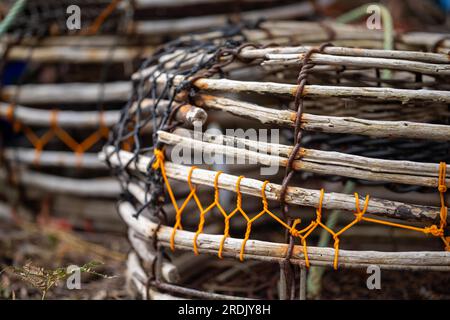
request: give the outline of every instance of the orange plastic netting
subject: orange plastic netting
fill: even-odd
[[[301,219],[296,219],[291,227],[274,213],[269,208],[265,190],[269,181],[265,181],[261,190],[262,205],[263,209],[252,218],[242,207],[242,195],[240,191],[240,182],[244,177],[240,176],[237,181],[235,190],[236,194],[236,206],[231,212],[227,213],[220,203],[219,194],[219,177],[222,172],[218,171],[215,176],[214,183],[214,201],[206,207],[203,206],[197,194],[197,187],[191,183],[192,172],[197,168],[191,166],[188,177],[188,184],[191,191],[179,207],[166,173],[164,155],[162,150],[156,149],[154,151],[156,159],[152,166],[153,170],[160,170],[169,196],[176,213],[170,244],[171,249],[175,250],[175,236],[178,229],[182,230],[182,215],[189,202],[193,199],[198,207],[200,214],[198,227],[193,240],[193,252],[198,255],[197,237],[203,232],[206,214],[215,208],[221,213],[224,218],[224,231],[218,252],[218,257],[222,258],[225,244],[225,240],[229,237],[230,223],[230,219],[238,213],[247,221],[246,231],[243,239],[239,256],[242,262],[244,259],[245,247],[246,243],[250,237],[253,222],[262,216],[266,214],[270,216],[282,226],[288,230],[291,235],[299,239],[303,249],[305,264],[308,268],[311,265],[308,258],[307,239],[315,229],[322,228],[331,234],[334,240],[334,244],[335,254],[333,263],[334,269],[338,268],[340,237],[343,233],[358,223],[363,221],[420,232],[440,238],[444,242],[445,250],[450,251],[450,237],[445,237],[444,232],[447,222],[447,214],[448,210],[445,201],[445,195],[447,188],[445,184],[446,168],[446,163],[442,162],[439,165],[438,189],[440,196],[440,221],[439,225],[434,224],[428,227],[418,227],[366,217],[365,213],[368,207],[370,198],[368,194],[365,199],[362,210],[359,205],[359,195],[355,191],[355,218],[348,224],[336,232],[327,227],[322,221],[322,206],[324,195],[324,189],[321,189],[319,202],[316,211],[316,219],[303,229],[297,230],[297,226],[301,223]]]
[[[108,139],[109,128],[105,126],[102,113],[100,112],[99,128],[85,139],[81,142],[77,142],[66,130],[58,126],[57,118],[58,114],[57,110],[52,110],[49,129],[41,136],[37,136],[35,132],[28,126],[19,121],[14,118],[14,105],[10,105],[8,109],[7,116],[6,118],[12,123],[15,132],[23,132],[24,134],[33,146],[36,152],[34,162],[35,164],[39,164],[40,156],[45,146],[49,144],[52,139],[57,138],[67,146],[72,151],[77,155],[78,164],[81,165],[83,154],[95,145],[95,144],[103,139]]]

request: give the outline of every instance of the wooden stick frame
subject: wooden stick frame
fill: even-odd
[[[367,209],[367,214],[381,216],[409,221],[421,221],[427,223],[439,221],[440,208],[427,206],[413,205],[387,200],[371,198],[370,202]],[[112,166],[117,166],[124,163],[129,163],[128,169],[136,170],[146,174],[151,158],[144,156],[140,156],[134,161],[129,162],[133,158],[133,154],[125,151],[120,151],[117,154],[113,147],[107,147],[99,155],[102,160],[108,159]],[[286,196],[286,203],[297,205],[313,207],[318,207],[320,195],[319,190],[313,190],[296,187],[289,187]],[[353,196],[339,193],[325,193],[323,201],[323,208],[328,209],[338,209],[353,212],[355,209],[355,199]],[[165,162],[166,173],[168,178],[187,182],[189,174],[190,167],[169,162]],[[199,184],[212,187],[214,184],[216,172],[203,169],[197,169],[192,172],[191,179],[192,183]],[[240,182],[240,191],[244,194],[261,197],[261,190],[264,183],[261,181],[253,179],[243,178]],[[223,173],[219,176],[218,183],[218,187],[225,190],[234,191],[239,177]],[[266,185],[265,193],[268,200],[278,200],[281,189],[280,185],[270,183]],[[360,206],[362,207],[364,201],[360,199]]]
[[[370,265],[378,265],[381,269],[400,270],[450,271],[450,252],[392,252],[360,251],[340,250],[339,268],[365,268]],[[132,216],[136,211],[130,203],[122,202],[119,206],[119,213],[128,226],[136,232],[151,239],[155,232],[161,245],[169,248],[173,228],[165,226],[159,227],[154,223],[142,216],[137,219]],[[245,258],[271,262],[280,262],[284,260],[288,244],[283,244],[253,240],[247,240]],[[334,249],[309,246],[308,251],[309,259],[312,266],[333,266]],[[216,255],[222,238],[221,235],[200,234],[197,240],[200,253]],[[194,232],[178,230],[175,235],[175,249],[191,250],[195,234]],[[242,239],[226,238],[223,253],[225,257],[238,258],[242,243]],[[303,247],[295,245],[290,262],[300,265],[304,264]]]
[[[437,188],[439,165],[435,164],[404,161],[387,160],[348,155],[342,153],[305,149],[301,149],[293,165],[294,170],[311,172],[320,174],[337,175],[353,178],[387,182],[426,186]],[[274,165],[282,167],[286,166],[293,147],[274,144],[269,144],[262,142],[225,136],[203,136],[203,141],[196,139],[193,133],[191,137],[183,135],[188,133],[180,130],[178,132],[183,134],[173,134],[158,130],[158,136],[161,142],[168,144],[218,155],[229,156],[234,159],[240,157],[252,163],[257,163],[261,165]],[[449,170],[446,180],[446,185],[450,188],[450,166],[446,166]],[[233,147],[236,143],[240,147]]]

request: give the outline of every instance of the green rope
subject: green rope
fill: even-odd
[[[384,42],[383,46],[385,50],[394,50],[394,31],[392,15],[386,6],[378,3],[370,3],[361,6],[350,11],[342,15],[336,19],[337,22],[346,24],[356,20],[368,14],[367,10],[369,7],[374,5],[380,8],[380,12],[382,20],[384,36]],[[382,79],[391,79],[391,70],[382,70]]]
[[[325,268],[323,267],[311,267],[308,274],[307,281],[307,294],[308,298],[319,298],[322,286],[322,278]],[[332,230],[337,224],[339,217],[342,212],[338,210],[333,210],[330,214],[325,225]],[[331,234],[324,229],[322,229],[319,237],[318,247],[327,247],[331,239]],[[347,181],[347,183],[345,184],[343,192],[346,194],[352,193],[355,187],[355,182],[351,181]]]
[[[0,23],[0,36],[7,32],[9,28],[23,9],[25,7],[27,0],[17,0],[11,8],[10,10],[4,19]]]

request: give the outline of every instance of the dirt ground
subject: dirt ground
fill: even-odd
[[[0,225],[0,264],[3,271],[0,275],[0,299],[41,299],[42,291],[33,286],[30,279],[25,280],[9,267],[13,266],[21,268],[30,264],[35,268],[39,267],[48,270],[53,270],[71,265],[81,266],[94,262],[103,263],[92,270],[106,277],[87,273],[82,273],[81,290],[68,290],[63,279],[58,285],[49,289],[45,299],[128,299],[132,298],[125,288],[125,261],[129,246],[125,236],[121,234],[76,233],[59,230],[37,228],[34,224],[20,227],[3,221]],[[368,290],[366,286],[367,275],[365,270],[329,270],[325,271],[321,299],[450,299],[450,273],[424,272],[381,271],[381,290]],[[276,274],[277,266],[261,266],[261,274]],[[198,279],[196,287],[203,289],[211,288],[211,285]]]
[[[11,270],[11,266],[22,268],[30,265],[34,268],[43,268],[47,270],[55,270],[59,268],[66,268],[71,265],[82,266],[89,264],[95,264],[94,271],[101,275],[81,272],[81,290],[69,290],[65,284],[65,280],[59,281],[58,285],[51,288],[46,295],[45,299],[124,299],[128,297],[125,288],[124,272],[126,255],[128,248],[128,244],[124,235],[101,234],[97,233],[78,233],[59,230],[38,229],[33,225],[22,227],[0,222],[0,267],[3,271],[0,275],[0,299],[41,299],[42,291],[33,286],[32,279],[24,280],[16,271]]]

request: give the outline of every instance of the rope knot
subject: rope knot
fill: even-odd
[[[428,234],[432,234],[433,236],[440,237],[444,236],[444,232],[443,229],[439,228],[436,225],[432,225],[432,226],[424,228],[424,233]]]
[[[333,235],[334,243],[334,247],[337,248],[339,246],[340,240],[338,236],[339,235]]]
[[[292,236],[296,237],[300,237],[300,233],[297,229],[296,231],[296,226],[301,223],[301,219],[300,218],[296,218],[298,219],[295,219],[292,226],[290,230],[289,230]]]
[[[438,191],[442,193],[448,192],[447,191],[447,187],[444,183],[444,185],[439,185],[438,187]]]
[[[295,230],[291,229],[290,231],[291,235],[295,237],[299,237],[300,235],[298,231],[299,230]]]
[[[155,160],[152,166],[152,169],[156,170],[160,168],[162,163],[163,163],[165,158],[164,153],[161,149],[157,149],[155,148],[154,150]]]
[[[354,194],[355,200],[355,205],[356,209],[355,218],[356,222],[359,222],[363,220],[363,217],[367,210],[370,198],[368,194],[365,198],[364,205],[362,210],[360,209],[359,200],[359,195],[356,191]]]
[[[317,216],[315,221],[312,223],[316,224],[320,224],[321,222],[321,213],[317,211],[316,212],[316,216]]]
[[[321,223],[322,213],[323,202],[324,196],[324,189],[321,189],[320,191],[320,195],[319,199],[318,208],[316,210],[316,223],[319,224]]]

